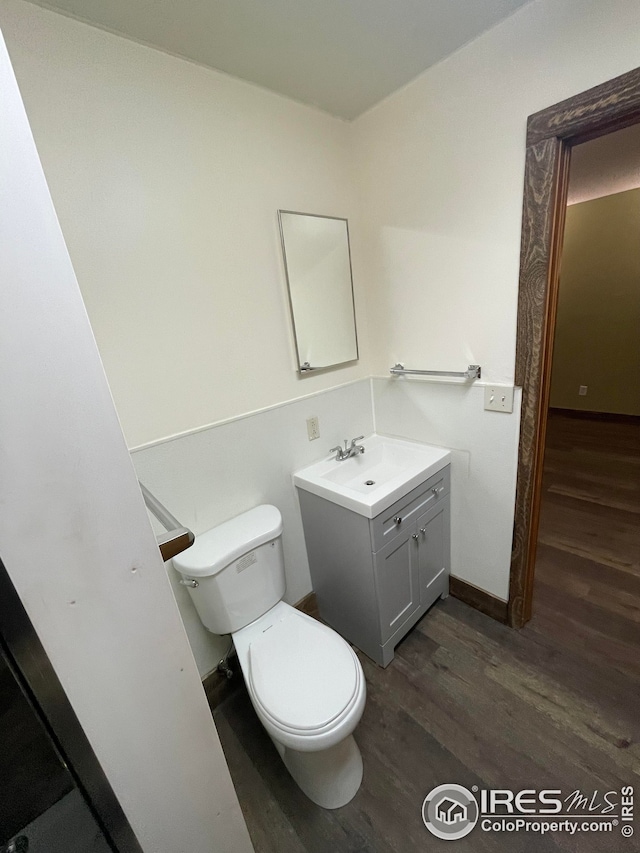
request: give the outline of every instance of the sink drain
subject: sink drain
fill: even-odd
[[[375,484],[375,481],[371,480],[367,480],[366,482],[365,480],[365,485],[370,486]]]

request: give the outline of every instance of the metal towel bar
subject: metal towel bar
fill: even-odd
[[[481,367],[478,365],[469,365],[466,371],[433,371],[427,370],[405,369],[401,363],[397,363],[394,367],[390,368],[391,375],[410,375],[433,376],[444,376],[462,378],[469,380],[481,379]]]
[[[164,561],[168,560],[185,550],[193,544],[195,537],[192,531],[182,525],[157,499],[139,480],[139,485],[146,505],[149,510],[162,525],[166,528],[167,532],[156,537],[161,554]]]

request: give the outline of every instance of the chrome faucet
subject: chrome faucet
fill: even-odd
[[[340,461],[365,453],[365,447],[356,443],[361,440],[365,437],[364,436],[360,436],[351,440],[350,445],[347,439],[344,440],[344,448],[337,446],[330,449],[329,453],[336,452],[335,460]]]

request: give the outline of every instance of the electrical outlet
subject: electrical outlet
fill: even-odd
[[[513,410],[514,388],[511,386],[502,386],[497,385],[493,386],[485,386],[484,410],[506,412],[511,413]]]
[[[579,388],[579,392],[578,392],[580,396],[586,396],[587,394],[588,386],[584,385],[580,385]]]
[[[307,419],[307,429],[309,441],[315,440],[320,437],[319,420],[317,416],[314,416]]]

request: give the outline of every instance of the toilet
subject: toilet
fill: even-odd
[[[363,776],[363,763],[353,732],[362,715],[366,696],[366,684],[360,662],[348,643],[333,630],[284,602],[285,580],[282,544],[282,517],[276,506],[264,505],[248,511],[199,536],[191,547],[172,559],[176,569],[182,575],[203,625],[214,634],[231,634],[253,708],[294,780],[312,801],[327,810],[343,806],[355,796]]]

